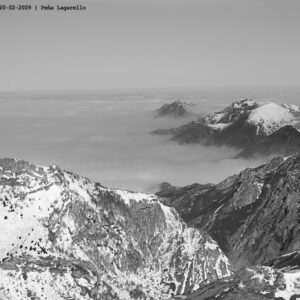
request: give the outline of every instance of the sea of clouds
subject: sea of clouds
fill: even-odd
[[[239,94],[215,92],[210,94],[192,93],[188,91],[175,92],[139,91],[78,92],[36,93],[0,94],[0,101],[1,106],[0,115],[0,137],[1,143],[0,156],[24,159],[42,165],[58,165],[64,169],[72,171],[97,181],[106,186],[149,192],[155,192],[160,182],[167,182],[180,186],[196,182],[201,183],[215,183],[246,168],[256,166],[264,160],[256,160],[232,159],[238,150],[225,147],[206,147],[199,145],[179,145],[175,142],[170,141],[168,136],[156,136],[148,134],[154,129],[175,127],[197,118],[197,114],[210,112],[222,109],[226,105],[240,98]],[[191,108],[196,112],[190,119],[154,118],[154,111],[162,105],[178,98],[187,96],[197,105]]]

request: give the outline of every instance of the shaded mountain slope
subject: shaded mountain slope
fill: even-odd
[[[177,208],[179,213],[190,226],[207,230],[233,262],[237,266],[257,264],[263,264],[280,255],[300,249],[299,201],[300,189],[299,183],[300,175],[300,155],[295,155],[286,159],[277,158],[262,166],[252,169],[247,169],[239,174],[231,177],[203,192],[192,191],[178,197],[174,194],[169,196],[169,200],[162,200],[165,204],[172,205]]]
[[[259,155],[268,156],[276,154],[277,155],[291,155],[300,151],[300,134],[299,130],[292,126],[288,125],[281,128],[254,145],[248,147],[237,155],[237,157],[243,157],[245,158],[252,157],[255,155]]]
[[[180,215],[184,220],[189,221],[192,214],[192,211],[195,207],[196,197],[206,192],[211,189],[215,185],[211,184],[203,184],[205,185],[195,183],[191,185],[183,187],[176,187],[172,186],[168,188],[156,193],[162,203],[168,206],[174,207],[178,211]]]

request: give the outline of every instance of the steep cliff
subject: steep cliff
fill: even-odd
[[[207,189],[203,189],[202,186],[178,196],[175,192],[164,196],[163,203],[175,207],[183,218],[190,226],[207,231],[218,243],[222,249],[236,266],[263,264],[280,255],[300,249],[299,203],[300,187],[299,183],[300,175],[300,155],[295,155],[288,158],[275,158],[266,164],[256,168],[243,170],[240,174],[228,178],[222,182]]]
[[[0,230],[1,234],[0,247],[0,299],[54,299],[163,299],[171,296],[190,292],[198,287],[200,283],[208,282],[231,274],[229,261],[217,244],[203,231],[193,228],[188,228],[173,208],[162,205],[156,196],[106,188],[83,177],[61,170],[58,166],[39,167],[29,163],[12,159],[2,159],[0,163]]]

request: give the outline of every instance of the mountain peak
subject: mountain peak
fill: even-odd
[[[233,124],[233,123],[238,121],[242,118],[246,118],[249,114],[251,110],[258,108],[261,104],[258,103],[251,99],[241,99],[243,100],[238,100],[234,102],[220,111],[209,114],[205,117],[205,121],[207,125],[219,130],[221,129],[221,130],[228,126]]]
[[[221,124],[234,125],[234,123],[240,121],[241,118],[245,120],[248,124],[255,126],[258,134],[268,135],[286,125],[296,123],[299,119],[299,108],[295,105],[283,104],[279,104],[271,102],[257,102],[251,99],[242,99],[234,102],[230,105],[226,107],[221,111],[210,114],[205,117],[207,124],[217,129],[222,129],[227,126],[220,126]]]
[[[245,99],[234,101],[231,105],[231,107],[238,109],[252,109],[257,107],[258,105],[259,104],[252,99],[245,98],[247,99]]]
[[[194,105],[194,104],[187,100],[183,98],[180,98],[180,99],[171,103],[167,104],[165,104],[159,108],[156,112],[156,117],[166,117],[164,116],[171,117],[185,117],[191,114],[190,110],[189,112],[188,109],[189,107]]]
[[[11,158],[3,158],[1,159],[0,160],[0,169],[3,171],[15,172],[30,171],[35,172],[41,174],[43,174],[47,168],[40,166],[35,165],[24,160],[22,160]]]

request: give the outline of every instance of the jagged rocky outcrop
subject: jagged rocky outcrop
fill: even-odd
[[[169,182],[163,182],[159,184],[158,189],[159,192],[175,188],[176,187],[172,186]]]
[[[300,270],[291,272],[289,271],[282,271],[269,267],[260,266],[262,267],[257,267],[245,268],[237,271],[232,276],[221,279],[206,285],[202,285],[197,291],[183,297],[175,297],[171,299],[200,300],[214,299],[233,300],[262,300],[266,299],[289,300],[295,300],[299,298],[300,294]]]
[[[215,241],[204,231],[187,227],[175,210],[162,204],[157,196],[106,188],[85,178],[63,170],[56,166],[46,167],[39,167],[26,162],[12,159],[2,159],[0,165],[0,299],[35,299],[47,300],[75,299],[166,299],[172,296],[191,292],[197,289],[200,285],[231,274],[230,263]]]
[[[300,250],[298,251],[294,251],[290,253],[277,257],[274,259],[270,260],[267,264],[269,266],[278,269],[286,271],[296,271],[300,269]]]
[[[212,145],[217,146],[225,145],[242,149],[237,157],[251,157],[255,155],[291,155],[299,150],[300,138],[298,130],[300,119],[300,108],[294,105],[282,104],[281,105],[270,102],[264,103],[260,103],[247,99],[244,100],[236,101],[221,111],[202,117],[197,120],[176,128],[154,130],[151,134],[164,135],[172,135],[171,139],[182,144],[199,143],[208,146]]]
[[[208,231],[228,256],[235,266],[256,265],[265,264],[276,257],[300,249],[300,212],[299,208],[300,200],[300,155],[297,154],[288,158],[275,158],[266,164],[256,168],[249,168],[236,175],[230,177],[218,184],[204,190],[201,185],[195,189],[188,190],[183,194],[176,194],[176,191],[164,195],[163,203],[175,207],[186,222],[191,226]]]
[[[196,201],[195,197],[210,190],[214,185],[212,184],[201,184],[196,183],[183,187],[179,187],[171,186],[167,188],[163,189],[156,193],[162,203],[168,206],[174,207],[179,213],[183,219],[188,220],[194,207]]]
[[[200,300],[209,299],[243,299],[247,300],[274,299],[292,300],[300,298],[300,217],[299,213],[300,177],[300,155],[297,154],[287,158],[277,157],[265,164],[256,168],[249,168],[236,175],[230,177],[216,185],[204,185],[196,184],[181,188],[175,188],[159,192],[164,204],[174,207],[189,225],[209,232],[228,256],[235,269],[231,276],[215,280],[209,284],[201,283],[198,290],[172,299]]]
[[[177,118],[186,117],[192,114],[189,110],[190,107],[194,105],[194,104],[186,100],[182,99],[178,100],[171,103],[165,104],[158,109],[157,109],[155,113],[155,117],[172,117]]]
[[[231,276],[217,280],[209,284],[201,284],[198,290],[188,295],[171,298],[174,299],[199,300],[210,299],[217,299],[238,300],[242,299],[247,300],[276,299],[294,300],[299,298],[300,294],[300,255],[299,251],[295,251],[282,256],[280,256],[267,263],[267,266],[258,266],[246,267],[236,271]]]

